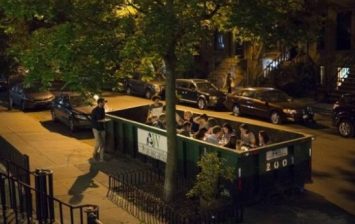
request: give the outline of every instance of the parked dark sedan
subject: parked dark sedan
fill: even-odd
[[[284,120],[299,121],[309,121],[313,122],[314,113],[310,107],[303,104],[294,102],[292,98],[285,93],[279,90],[272,88],[240,88],[228,96],[225,104],[228,109],[232,111],[235,116],[238,116],[244,114],[252,115],[268,119],[275,124],[281,124]]]
[[[93,99],[89,98],[83,96],[78,93],[63,93],[56,97],[52,104],[51,110],[52,120],[55,121],[59,121],[63,123],[68,126],[71,131],[74,131],[80,128],[91,128],[91,122],[90,118],[91,112],[95,104]]]
[[[164,77],[160,77],[158,76],[153,80],[148,81],[143,78],[139,73],[137,73],[131,78],[126,79],[124,83],[127,95],[132,95],[143,96],[148,99],[151,99],[153,95],[158,95],[162,98],[164,98],[165,94],[165,86]]]
[[[40,107],[49,107],[51,103],[54,98],[54,96],[51,92],[47,91],[40,91],[38,86],[29,87],[25,87],[24,84],[20,83],[11,87],[9,93],[10,99],[10,103],[13,105],[18,105],[22,110]]]
[[[338,101],[333,105],[333,109],[332,114],[333,125],[337,127],[339,134],[344,137],[350,137],[354,136],[355,132],[355,94],[345,94],[340,97]]]
[[[199,109],[205,109],[208,107],[222,107],[226,97],[224,93],[218,90],[219,89],[207,80],[201,79],[176,79],[176,87],[177,97],[179,102],[191,103],[196,104]]]

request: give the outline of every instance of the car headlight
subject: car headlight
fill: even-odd
[[[287,114],[295,114],[298,112],[296,110],[292,109],[283,109],[283,112]]]
[[[156,84],[154,84],[153,87],[155,91],[155,92],[159,93],[160,91],[160,86]]]
[[[87,116],[79,114],[77,114],[73,116],[76,117],[74,118],[81,120],[87,120]]]
[[[209,99],[212,100],[217,100],[217,96],[210,96]]]

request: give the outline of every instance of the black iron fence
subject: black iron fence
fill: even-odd
[[[30,184],[29,179],[28,172],[25,172],[30,170],[29,159],[28,155],[24,154],[20,152],[4,139],[5,138],[0,137],[0,146],[1,144],[0,153],[0,164],[4,165],[8,174],[11,173],[11,174],[20,177],[18,178],[22,178],[21,181],[26,182],[24,183]]]
[[[205,210],[200,208],[198,200],[187,199],[185,195],[189,186],[191,186],[191,181],[180,179],[177,181],[178,185],[178,192],[173,203],[168,204],[160,197],[163,193],[162,177],[150,171],[137,171],[139,172],[120,173],[117,177],[109,176],[109,190],[107,196],[115,203],[143,222],[155,224],[162,223],[180,224],[205,223],[237,223],[242,221],[243,217],[243,209],[241,205],[229,201],[221,205],[214,209]]]
[[[73,224],[95,224],[99,217],[98,206],[94,205],[89,205],[73,206],[63,202],[47,194],[43,191],[34,188],[27,184],[20,181],[14,177],[0,173],[0,203],[1,207],[0,216],[2,220],[2,223],[37,223],[41,224],[48,223],[59,223],[64,224],[68,223]]]

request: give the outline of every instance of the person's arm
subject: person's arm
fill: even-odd
[[[255,147],[256,145],[256,140],[255,136],[253,132],[250,132],[249,137],[250,135],[250,139],[251,147]]]

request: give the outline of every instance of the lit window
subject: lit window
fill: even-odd
[[[349,77],[348,76],[350,73],[350,68],[348,67],[338,67],[337,70],[337,85],[338,87],[341,86],[345,79]]]
[[[223,50],[225,48],[225,44],[224,35],[221,33],[217,33],[216,38],[216,49],[219,50]]]

